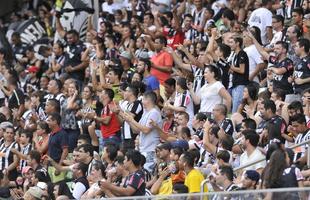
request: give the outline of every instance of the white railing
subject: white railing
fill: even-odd
[[[198,193],[176,194],[167,195],[159,196],[161,195],[147,196],[125,197],[110,198],[108,199],[115,200],[167,200],[178,200],[183,199],[185,200],[189,198],[187,197],[193,197],[189,199],[193,199],[196,200],[199,199],[211,199],[215,196],[219,197],[219,199],[223,199],[228,196],[241,197],[240,199],[246,199],[245,197],[250,194],[254,196],[264,196],[267,194],[273,194],[280,193],[282,194],[283,192],[288,193],[300,193],[298,194],[304,193],[306,197],[310,197],[310,188],[304,187],[306,188],[282,188],[272,189],[250,190],[233,191],[227,192],[216,192]]]
[[[260,159],[258,159],[250,163],[248,163],[244,165],[240,166],[236,168],[234,168],[234,172],[239,171],[246,168],[263,161],[266,159],[264,158]],[[295,144],[287,148],[294,149],[303,145],[308,144],[310,143],[310,140],[309,140],[302,142],[298,144]],[[307,148],[307,166],[310,167],[310,148]],[[208,177],[207,179],[206,179],[201,183],[201,187],[200,191],[204,191],[203,190],[205,186],[209,181]]]

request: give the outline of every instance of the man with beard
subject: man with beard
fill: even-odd
[[[154,76],[150,74],[151,68],[151,62],[147,59],[140,58],[137,64],[137,69],[138,73],[143,74],[143,81],[146,86],[146,91],[152,91],[156,93],[159,98],[159,83],[158,79]]]
[[[269,61],[268,62],[273,65],[270,67],[268,67],[267,76],[270,81],[272,80],[273,84],[273,90],[277,89],[281,89],[285,91],[286,94],[291,94],[293,93],[293,89],[292,84],[290,78],[293,74],[294,68],[292,60],[288,58],[288,45],[286,42],[280,41],[276,42],[275,45],[274,50],[275,56],[272,56],[266,51],[264,49],[257,41],[253,36],[252,34],[248,34],[251,38],[257,49],[264,59]]]
[[[260,110],[261,114],[261,118],[264,120],[259,124],[257,129],[263,130],[260,128],[262,128],[266,127],[267,123],[271,123],[275,125],[277,129],[279,129],[281,133],[281,136],[278,137],[280,137],[286,135],[287,124],[286,123],[284,119],[280,116],[276,115],[276,106],[274,102],[272,100],[268,99],[263,102],[263,105]],[[284,142],[284,138],[281,139],[283,139],[281,142],[285,143]]]

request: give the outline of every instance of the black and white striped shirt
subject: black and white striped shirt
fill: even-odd
[[[192,72],[194,76],[193,88],[195,93],[197,93],[200,89],[205,83],[204,74],[204,68],[202,68],[195,66],[191,65],[193,66],[191,66]]]
[[[63,93],[60,93],[56,95],[50,94],[45,95],[44,98],[46,101],[44,102],[46,102],[51,99],[55,99],[59,101],[60,105],[61,108],[64,103],[66,99]]]
[[[129,112],[134,114],[135,115],[134,120],[138,122],[140,120],[143,113],[143,108],[142,104],[140,100],[137,100],[133,102],[132,103],[128,102],[127,103],[124,107],[124,112]],[[132,139],[133,133],[133,132],[129,124],[125,121],[123,126],[122,129],[122,133],[123,139]]]
[[[0,158],[0,171],[4,170],[4,169],[8,168],[9,165],[13,163],[14,159],[14,154],[10,151],[13,147],[14,148],[20,151],[19,144],[15,142],[13,142],[8,146],[6,146],[5,143],[1,144],[0,149],[0,153],[3,155]]]
[[[32,145],[30,142],[29,144],[25,145],[27,146],[21,147],[21,151],[20,152],[25,155],[28,155],[29,153],[32,149]],[[23,167],[27,166],[27,160],[20,159],[22,160],[20,160],[19,168],[22,172]]]

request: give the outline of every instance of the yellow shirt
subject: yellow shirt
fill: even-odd
[[[200,192],[200,186],[202,182],[204,179],[204,177],[200,171],[196,169],[192,169],[187,175],[185,179],[185,180],[184,184],[188,187],[189,193],[196,193]],[[205,186],[204,192],[207,192],[208,190]]]
[[[118,101],[122,100],[122,97],[120,93],[119,85],[114,85],[113,84],[112,89],[114,92],[114,99],[112,99],[116,102],[120,102]]]
[[[169,178],[168,179],[163,181],[160,188],[159,189],[158,195],[168,195],[172,194],[173,188],[172,180],[173,179]]]

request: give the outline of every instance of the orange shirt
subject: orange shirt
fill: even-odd
[[[173,63],[173,59],[171,55],[167,52],[163,51],[160,51],[160,52],[156,54],[151,58],[151,62],[156,65],[159,66],[163,67],[172,68]],[[169,72],[163,72],[153,67],[151,69],[151,75],[155,76],[159,81],[162,86],[164,82],[165,81],[169,78],[171,73]]]

